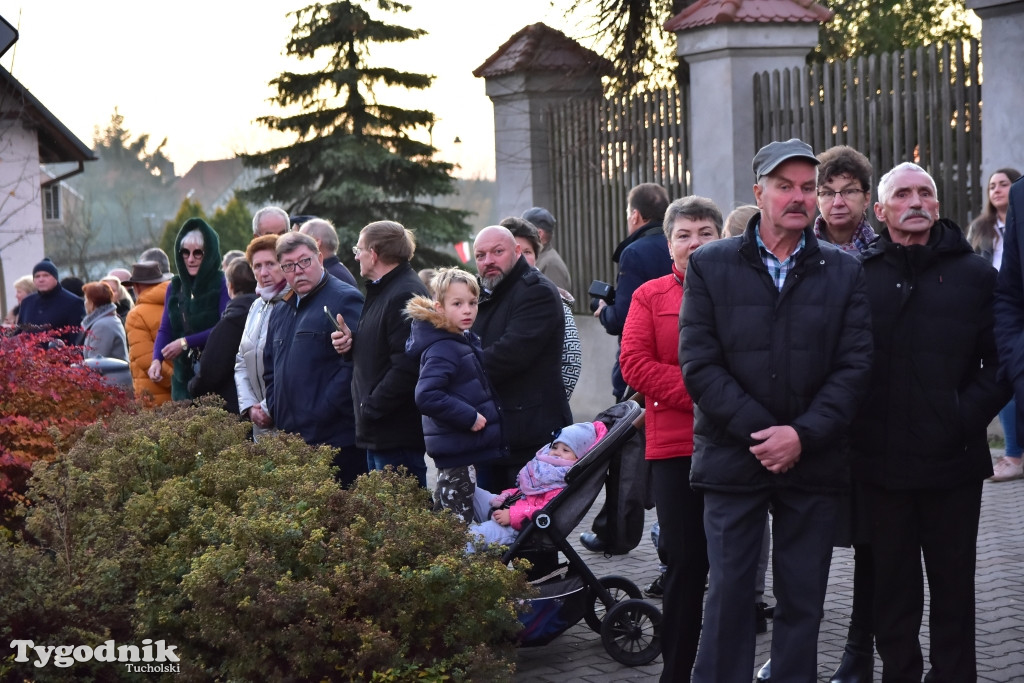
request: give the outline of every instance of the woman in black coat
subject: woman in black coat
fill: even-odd
[[[220,320],[212,329],[199,363],[199,372],[189,381],[188,388],[190,394],[195,397],[210,393],[216,393],[225,399],[227,412],[238,414],[238,400],[234,377],[235,359],[249,311],[257,296],[255,292],[256,279],[246,259],[236,259],[229,264],[226,273],[227,288],[231,299],[224,311]]]

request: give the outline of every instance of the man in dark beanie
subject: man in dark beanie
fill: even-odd
[[[30,329],[35,328],[57,329],[71,327],[75,329],[60,336],[68,343],[77,336],[79,327],[85,315],[84,303],[83,299],[65,290],[58,281],[58,270],[49,258],[45,258],[33,267],[33,280],[37,291],[23,299],[19,312],[18,324]]]

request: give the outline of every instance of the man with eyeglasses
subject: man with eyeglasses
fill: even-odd
[[[281,269],[295,296],[275,307],[268,324],[264,375],[268,413],[280,430],[300,434],[308,444],[330,446],[337,450],[333,463],[339,470],[337,477],[342,486],[350,486],[357,476],[367,471],[365,453],[355,447],[355,423],[351,392],[352,360],[338,354],[332,344],[331,335],[340,316],[352,333],[357,329],[362,309],[363,297],[359,290],[327,273],[316,241],[307,234],[290,232],[278,238],[276,250]]]

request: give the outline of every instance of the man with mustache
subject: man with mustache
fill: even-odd
[[[268,323],[267,340],[264,350],[264,375],[267,412],[279,430],[299,434],[307,443],[315,445],[325,444],[335,449],[333,465],[339,468],[337,478],[344,487],[352,484],[357,476],[367,471],[365,450],[356,449],[354,408],[350,389],[353,371],[350,355],[353,334],[357,333],[364,297],[357,289],[326,272],[317,242],[310,235],[289,231],[277,239],[276,254],[285,278],[294,295],[275,306]],[[346,330],[336,344],[331,343],[335,326],[333,319]]]
[[[474,252],[482,289],[477,318],[471,329],[480,337],[483,348],[483,368],[498,395],[502,409],[503,438],[509,452],[506,456],[477,466],[477,485],[487,490],[501,490],[513,485],[519,470],[556,431],[574,420],[562,387],[561,364],[564,333],[564,315],[557,287],[527,262],[511,232],[502,226],[488,226],[479,231],[474,243]]]
[[[922,167],[904,162],[880,178],[874,212],[886,228],[861,256],[871,305],[875,358],[869,391],[851,430],[854,476],[858,484],[874,560],[874,630],[885,681],[920,681],[924,672],[919,634],[923,611],[922,554],[930,588],[930,681],[976,681],[974,579],[983,482],[993,471],[985,428],[1009,398],[1009,387],[997,379],[998,361],[994,331],[995,268],[974,252],[957,225],[940,217],[935,182]]]
[[[815,238],[812,226],[816,196],[816,159],[810,146],[798,139],[767,144],[753,157],[754,195],[760,211],[751,218],[743,235],[707,243],[690,256],[680,317],[679,357],[686,387],[695,404],[691,486],[703,493],[710,577],[702,631],[692,680],[699,683],[750,683],[754,664],[755,623],[750,606],[755,602],[755,577],[769,505],[773,512],[773,589],[776,600],[771,653],[773,681],[811,681],[817,679],[817,641],[842,493],[848,485],[848,427],[868,386],[872,354],[870,315],[862,268],[855,258]]]

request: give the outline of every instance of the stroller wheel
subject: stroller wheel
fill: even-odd
[[[608,612],[602,624],[601,633],[602,642],[607,652],[617,661],[627,666],[638,666],[649,664],[661,653],[660,628],[662,615],[659,609],[651,604],[642,600],[628,599],[614,605]]]
[[[629,579],[619,576],[607,576],[599,579],[601,586],[608,591],[613,601],[613,605],[627,599],[637,599],[643,597],[640,589]],[[584,616],[587,625],[596,633],[601,633],[603,620],[610,606],[606,606],[596,591],[592,589],[588,589],[587,607]]]

